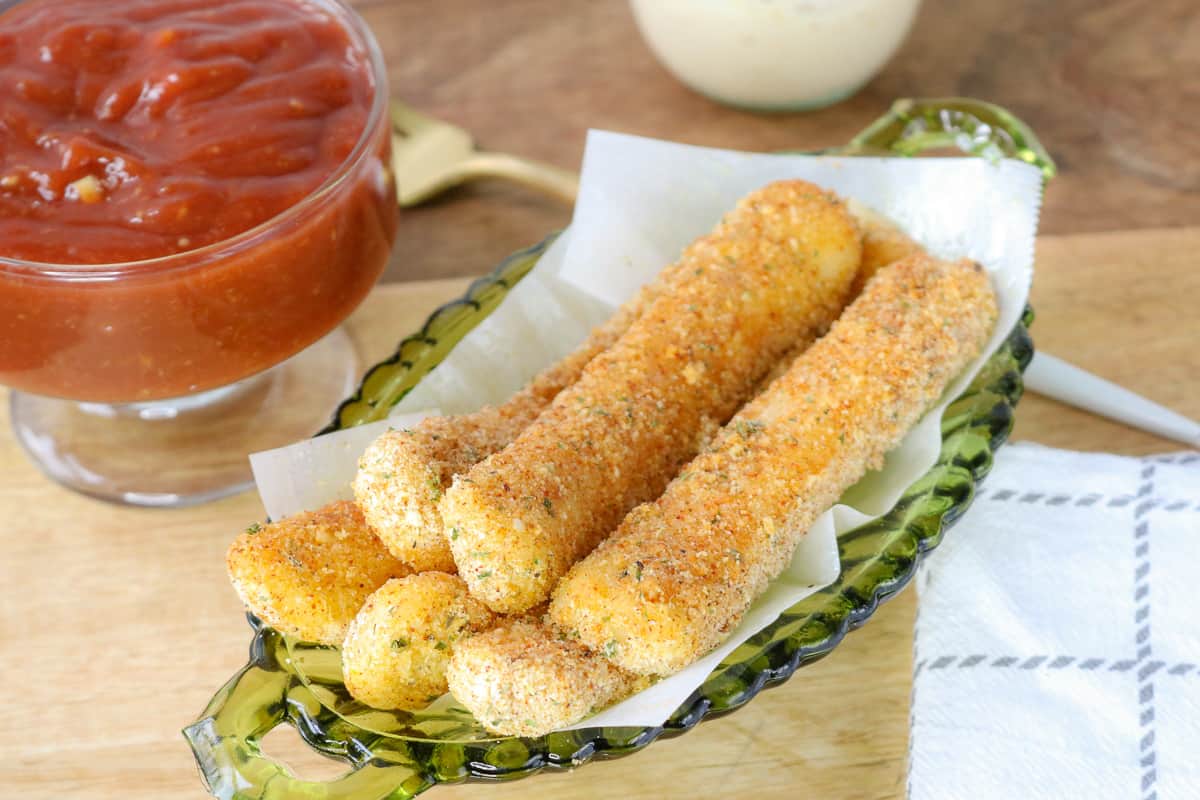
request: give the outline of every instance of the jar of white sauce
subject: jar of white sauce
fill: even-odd
[[[800,110],[826,106],[850,96],[872,78],[896,52],[910,28],[921,0],[630,0],[636,21],[651,50],[676,77],[692,88],[720,102],[758,110]]]

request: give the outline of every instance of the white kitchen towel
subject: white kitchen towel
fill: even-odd
[[[1200,791],[1200,453],[1186,453],[1138,458],[1068,452],[1032,445],[1002,447],[993,470],[969,512],[918,572],[919,610],[915,641],[908,791],[910,800],[1108,799],[1194,800]]]

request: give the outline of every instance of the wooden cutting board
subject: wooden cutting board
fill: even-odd
[[[26,459],[9,431],[6,410],[0,414],[0,588],[0,671],[7,694],[0,706],[0,792],[6,797],[58,799],[84,791],[91,800],[205,798],[191,755],[179,732],[204,706],[214,691],[244,662],[250,632],[224,575],[223,552],[236,531],[264,515],[257,498],[248,494],[197,508],[167,511],[134,509],[104,504],[65,491],[41,476]],[[903,796],[915,592],[907,590],[827,658],[733,714],[623,760],[590,765],[575,774],[544,775],[512,784],[437,787],[430,796],[450,798],[690,798],[724,793],[729,797],[899,798]],[[1033,301],[1039,317],[1032,331],[1039,346],[1195,418],[1200,410],[1200,227],[1042,238]],[[1180,446],[1035,397],[1027,397],[1020,406],[1015,438],[1068,448],[1136,454],[1173,450]],[[365,365],[380,359],[436,305],[461,293],[465,280],[381,285],[349,322]],[[267,749],[288,761],[306,778],[337,775],[342,766],[310,754],[286,728],[267,738]]]

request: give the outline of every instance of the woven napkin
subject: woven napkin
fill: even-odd
[[[1166,800],[1200,798],[1200,454],[1186,453],[1139,458],[1068,452],[1032,445],[1002,447],[993,471],[971,509],[918,572],[919,611],[915,643],[909,774],[909,800],[1047,798],[1133,798]]]

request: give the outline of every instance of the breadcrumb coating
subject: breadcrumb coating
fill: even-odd
[[[691,244],[672,267],[665,287],[620,339],[588,363],[577,381],[560,392],[544,412],[509,445],[456,478],[439,503],[454,559],[472,593],[498,612],[519,613],[545,600],[559,578],[609,533],[632,507],[659,494],[676,471],[701,448],[705,427],[725,421],[747,398],[757,382],[797,341],[824,331],[844,306],[861,258],[860,234],[841,200],[806,181],[780,181],[748,195],[710,234]]]
[[[426,572],[388,581],[371,595],[350,624],[342,649],[343,678],[347,689],[354,698],[375,708],[416,710],[424,707],[447,691],[446,670],[453,649],[475,633],[491,627],[496,618],[483,604],[469,596],[465,583],[458,577],[442,573]]]
[[[413,665],[406,664],[400,669],[391,664],[373,671],[356,665],[361,657],[350,653],[350,639],[356,635],[353,624],[342,661],[348,676],[351,669],[368,673],[366,678],[360,677],[351,691],[359,700],[377,707],[394,707],[375,705],[380,702],[392,702],[384,692],[402,691],[405,685],[414,686]],[[436,626],[438,615],[428,611],[429,606],[445,597],[451,585],[442,580],[434,587],[444,591],[424,592],[423,599],[417,599],[398,608],[390,615],[391,625],[404,625],[403,635],[408,639],[429,638],[447,640],[443,634],[430,634],[427,629],[431,623]],[[444,680],[445,663],[456,644],[434,655],[436,662],[420,668],[425,674],[421,689],[407,688],[408,696],[417,700],[426,694],[433,696],[437,686],[436,679]],[[795,358],[811,342],[807,342],[801,347],[796,347],[775,365],[759,385],[758,390],[762,390],[775,378],[783,374]],[[543,604],[528,612],[528,621],[539,620],[546,614],[547,605]],[[514,616],[494,616],[487,627],[513,622]],[[508,719],[528,718],[529,714],[513,711],[508,714],[490,716]],[[404,583],[400,581],[393,581],[376,593],[368,603],[368,607],[393,584]],[[570,712],[576,707],[566,702],[556,706],[559,714]],[[465,584],[459,578],[453,578],[454,591],[466,592]],[[577,646],[563,649],[568,658],[578,659]],[[354,625],[358,625],[369,614],[366,608],[356,617]],[[434,573],[425,573],[406,580],[416,581]],[[553,635],[543,629],[538,634]],[[715,427],[708,436],[717,433]],[[508,637],[496,641],[511,641]],[[587,666],[591,670],[599,669],[594,666]],[[372,690],[373,685],[381,688]]]
[[[881,467],[883,457],[938,399],[950,381],[982,350],[998,314],[988,275],[973,261],[942,262],[920,253],[879,270],[828,333],[795,361],[791,368],[724,427],[711,449],[690,462],[658,499],[634,509],[616,532],[564,577],[552,599],[549,618],[562,632],[632,673],[666,675],[680,670],[720,643],[773,578],[786,567],[799,540],[818,517],[870,469]]]
[[[561,390],[575,381],[589,361],[621,337],[670,275],[665,274],[595,330],[579,349],[539,374],[531,383],[500,406],[487,406],[471,414],[427,418],[409,430],[389,431],[378,438],[363,454],[353,485],[355,496],[368,521],[393,554],[417,571],[456,571],[437,504],[454,477],[512,442],[545,408]],[[862,260],[851,296],[856,295],[879,267],[920,250],[919,246],[891,221],[867,207],[852,200],[847,205],[863,233]]]
[[[410,568],[391,556],[369,527],[354,502],[339,501],[312,512],[306,512],[264,525],[254,524],[235,539],[227,553],[227,569],[234,588],[249,611],[280,632],[302,640],[326,644],[341,644],[349,624],[369,595],[390,579],[410,574]]]
[[[639,683],[638,679],[590,653],[577,643],[561,640],[545,626],[529,620],[519,620],[476,636],[456,647],[450,659],[447,676],[451,693],[485,728],[494,733],[517,736],[539,736],[584,718],[594,710],[614,702],[635,690]]]
[[[565,358],[546,369],[505,403],[468,414],[426,418],[411,429],[386,431],[362,455],[353,485],[355,497],[372,527],[393,555],[419,571],[456,571],[437,504],[454,477],[511,443],[545,408],[561,390],[576,380],[588,362],[618,339],[637,318],[656,289],[654,284],[645,288],[593,331],[581,346]]]
[[[870,278],[881,268],[912,255],[925,252],[924,248],[907,234],[892,220],[858,201],[852,199],[847,202],[848,208],[857,221],[863,236],[862,261],[854,282],[851,297],[858,296]]]

